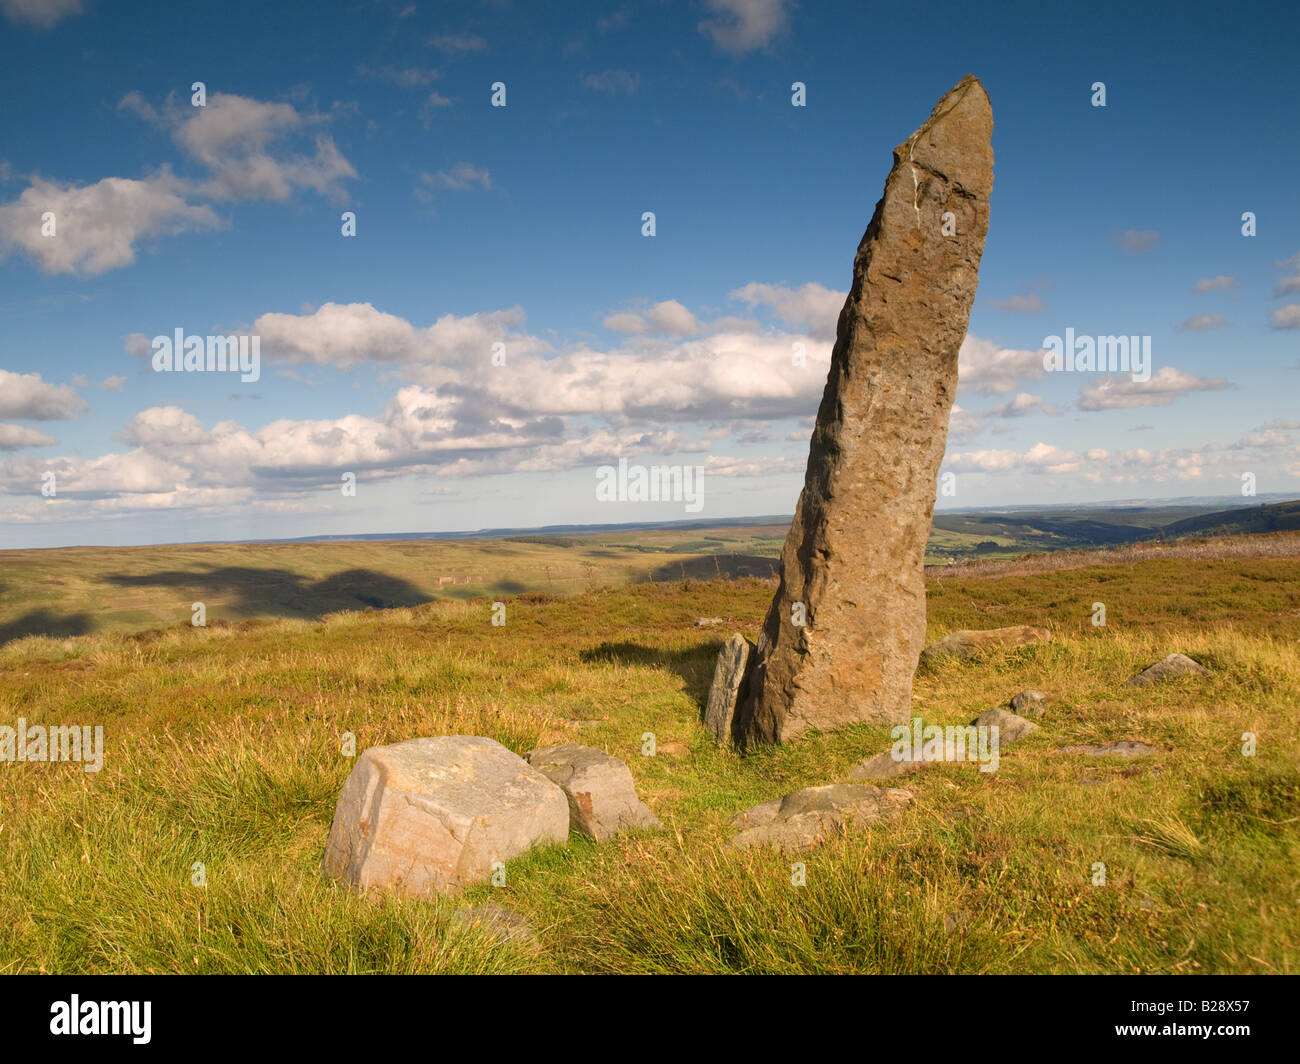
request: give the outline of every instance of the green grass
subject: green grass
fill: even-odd
[[[1030,686],[1053,696],[1040,732],[1003,751],[997,774],[944,764],[907,780],[917,799],[897,822],[844,835],[803,856],[807,884],[792,886],[792,857],[728,847],[735,811],[801,787],[833,781],[889,744],[888,729],[863,725],[742,756],[714,745],[697,722],[719,644],[732,629],[755,633],[773,590],[759,580],[625,584],[562,597],[541,592],[508,596],[506,627],[491,626],[491,597],[303,619],[250,620],[219,626],[20,639],[0,648],[0,720],[104,725],[105,768],[0,763],[0,972],[1296,972],[1300,967],[1300,569],[1295,558],[1206,558],[930,582],[930,633],[1025,623],[1051,628],[1053,643],[965,662],[948,659],[917,674],[913,710],[929,722],[958,723]],[[505,884],[434,902],[363,900],[323,879],[318,868],[336,797],[354,762],[340,751],[349,731],[360,748],[429,734],[484,734],[521,753],[538,744],[570,740],[597,746],[625,760],[663,827],[598,845],[578,839],[512,860]],[[449,922],[456,908],[490,899],[525,914],[537,930],[538,946],[500,944]],[[1191,654],[1214,671],[1208,679],[1137,690],[1121,686],[1130,674],[1174,650]],[[1059,746],[1125,738],[1156,745],[1156,755],[1133,761],[1060,753]],[[277,565],[272,548],[243,547],[243,566]],[[1245,731],[1258,735],[1257,757],[1239,753]],[[1107,603],[1107,627],[1090,624],[1095,601]],[[655,733],[660,755],[641,756],[644,732]],[[697,616],[724,617],[721,628],[695,629]],[[1092,886],[1094,862],[1106,864],[1106,886]],[[192,884],[195,862],[205,865],[206,887]]]

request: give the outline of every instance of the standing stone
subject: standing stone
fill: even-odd
[[[736,633],[729,638],[719,653],[715,667],[715,671],[702,721],[718,741],[725,741],[730,738],[734,714],[738,703],[743,695],[743,687],[754,645],[741,634]]]
[[[826,730],[858,721],[902,723],[910,717],[912,679],[925,638],[924,558],[957,378],[958,351],[966,332],[988,225],[992,170],[992,115],[987,95],[977,78],[967,76],[940,100],[925,123],[894,151],[894,164],[855,258],[852,286],[839,318],[836,344],[811,443],[805,482],[783,550],[779,587],[760,634],[749,693],[737,711],[736,734],[742,744],[787,741],[810,727]]]
[[[596,748],[567,743],[560,745],[535,749],[527,754],[527,762],[562,789],[568,801],[571,827],[596,841],[603,841],[628,828],[653,828],[660,824],[646,805],[638,798],[630,770],[624,762]]]
[[[389,892],[412,897],[428,897],[489,880],[496,862],[505,862],[538,844],[568,842],[569,806],[561,789],[504,746],[483,737],[452,736],[416,739],[364,751],[340,793],[323,860],[324,871],[361,892]]]

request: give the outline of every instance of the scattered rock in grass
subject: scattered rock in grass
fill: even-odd
[[[1182,676],[1192,675],[1201,676],[1209,675],[1209,671],[1191,658],[1179,653],[1172,653],[1162,660],[1150,666],[1126,681],[1125,686],[1136,687],[1150,686]]]
[[[730,740],[735,711],[739,700],[743,696],[752,653],[756,646],[740,634],[735,632],[726,642],[718,655],[713,679],[702,721],[719,742]]]
[[[368,749],[359,758],[338,799],[323,862],[323,871],[361,892],[383,892],[426,898],[488,880],[496,863],[507,861],[537,845],[568,841],[569,805],[561,788],[509,750],[489,738],[467,736],[416,739]]]
[[[658,827],[659,822],[636,794],[632,774],[624,762],[596,748],[567,743],[560,745],[535,749],[527,754],[527,762],[560,788],[568,801],[571,827],[596,841],[603,841],[626,829]]]
[[[672,741],[658,744],[656,748],[656,756],[661,756],[675,762],[688,759],[691,755],[691,749],[687,743],[678,741]]]
[[[932,762],[895,759],[892,750],[883,752],[855,765],[849,772],[847,778],[854,780],[880,780],[896,778],[914,773]]]
[[[1062,752],[1081,753],[1093,756],[1116,756],[1130,758],[1146,756],[1157,751],[1155,747],[1139,742],[1128,740],[1124,740],[1103,744],[1082,744],[1066,746],[1061,748]]]
[[[1014,626],[988,630],[964,630],[955,632],[928,646],[923,650],[920,659],[923,663],[947,656],[963,659],[968,659],[987,650],[1012,648],[1050,642],[1052,634],[1045,628],[1029,626]]]
[[[723,623],[723,618],[705,618],[701,617],[696,619],[695,623],[695,627],[704,627],[717,625]]]
[[[970,722],[977,727],[986,727],[997,726],[999,730],[998,736],[999,746],[1015,742],[1039,730],[1040,726],[1001,707],[997,707],[986,711]]]
[[[904,789],[883,789],[867,784],[835,784],[802,789],[784,797],[757,805],[738,814],[732,823],[743,830],[730,840],[732,846],[743,849],[759,846],[772,846],[784,852],[796,852],[814,847],[829,836],[859,824],[892,820],[913,800],[912,793]]]
[[[533,927],[526,917],[519,913],[495,903],[484,903],[457,910],[451,915],[451,923],[458,928],[466,929],[473,928],[487,936],[501,941],[536,946],[537,940]]]
[[[603,719],[572,719],[565,722],[568,727],[576,728],[580,730],[587,730],[598,727],[607,722]]]
[[[1029,717],[1042,717],[1049,698],[1043,691],[1028,689],[1017,693],[1010,701],[1009,706],[1012,711],[1022,716]]]

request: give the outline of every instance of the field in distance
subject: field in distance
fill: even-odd
[[[296,541],[0,551],[0,645],[28,635],[63,637],[110,631],[139,631],[190,623],[195,603],[202,603],[208,625],[277,617],[312,620],[341,611],[410,607],[436,601],[506,596],[528,591],[573,594],[594,588],[698,579],[773,578],[789,521],[767,518],[705,526],[700,523],[531,532],[504,530],[479,536],[369,537]],[[1029,554],[1123,548],[1139,558],[1147,546],[1209,535],[1270,533],[1300,529],[1300,501],[1224,508],[1222,500],[1174,505],[948,511],[937,513],[927,555],[928,565],[1005,563]]]

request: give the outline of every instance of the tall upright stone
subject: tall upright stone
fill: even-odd
[[[958,351],[967,329],[988,224],[992,171],[992,112],[979,80],[968,75],[940,100],[925,123],[898,148],[882,196],[856,254],[852,286],[839,318],[830,371],[813,433],[805,482],[782,554],[780,584],[758,640],[747,696],[737,711],[736,736],[744,745],[788,740],[811,727],[827,730],[858,721],[899,723],[910,716],[912,679],[924,641],[926,623],[923,561],[957,379]]]

